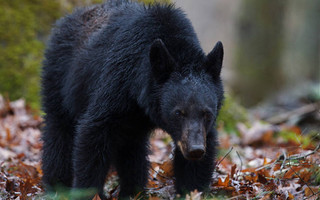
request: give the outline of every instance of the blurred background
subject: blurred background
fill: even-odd
[[[319,80],[320,76],[320,0],[314,0],[301,1],[297,0],[285,1],[271,0],[261,0],[257,1],[251,0],[228,1],[224,0],[203,0],[199,1],[187,0],[176,0],[176,4],[184,9],[193,23],[200,40],[206,52],[210,51],[216,41],[221,40],[225,47],[225,56],[223,74],[228,90],[238,98],[243,106],[254,106],[260,103],[273,100],[280,97],[284,98],[282,94],[290,95],[297,90],[303,91],[316,89],[319,94],[320,90]]]
[[[240,0],[236,1],[230,0],[172,0],[176,5],[184,10],[192,22],[205,52],[209,52],[218,40],[223,42],[225,49],[224,69],[222,73],[228,95],[237,102],[248,108],[261,108],[265,105],[274,105],[296,106],[301,99],[312,102],[320,99],[320,0],[284,0],[280,1],[276,0]],[[0,93],[13,100],[23,97],[32,108],[36,110],[40,108],[39,87],[41,64],[46,43],[52,26],[57,19],[70,12],[76,7],[101,2],[101,0],[0,0]],[[264,110],[260,115],[267,115]]]

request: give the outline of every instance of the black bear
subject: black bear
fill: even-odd
[[[110,0],[105,3],[77,10],[57,22],[46,50],[42,78],[42,90],[45,127],[43,131],[43,180],[48,190],[55,189],[55,185],[60,184],[74,188],[95,188],[101,195],[107,173],[111,165],[115,167],[120,179],[120,197],[127,198],[143,190],[147,183],[149,163],[147,159],[149,133],[156,128],[161,128],[170,134],[176,146],[174,160],[175,185],[177,193],[184,193],[196,189],[203,191],[208,187],[214,167],[217,139],[215,123],[223,98],[223,87],[220,76],[223,57],[223,45],[219,41],[209,54],[205,56],[190,22],[182,11],[170,4],[158,4],[147,6],[139,3],[123,0]]]

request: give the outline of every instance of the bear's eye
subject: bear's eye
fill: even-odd
[[[175,110],[175,113],[174,111],[175,116],[180,117],[184,116],[184,112],[181,110]]]

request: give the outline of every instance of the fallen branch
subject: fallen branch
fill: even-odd
[[[304,159],[309,156],[315,154],[320,148],[320,142],[317,147],[312,151],[306,154],[300,155],[302,154],[296,154],[288,157],[287,158],[285,154],[280,155],[273,163],[268,164],[256,169],[255,171],[258,171],[262,169],[267,168],[272,166],[272,167],[279,162],[282,162],[282,166],[283,165],[287,162],[294,160],[297,160]]]
[[[312,113],[320,109],[320,102],[316,102],[316,103],[309,104],[296,109],[285,113],[282,113],[278,115],[271,117],[265,120],[266,121],[272,124],[279,124],[288,121],[292,118],[294,118],[311,113]]]

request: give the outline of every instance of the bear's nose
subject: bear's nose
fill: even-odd
[[[203,154],[204,156],[205,150],[205,149],[204,145],[192,145],[189,151],[188,156],[189,158],[194,159],[198,159],[202,158]]]

